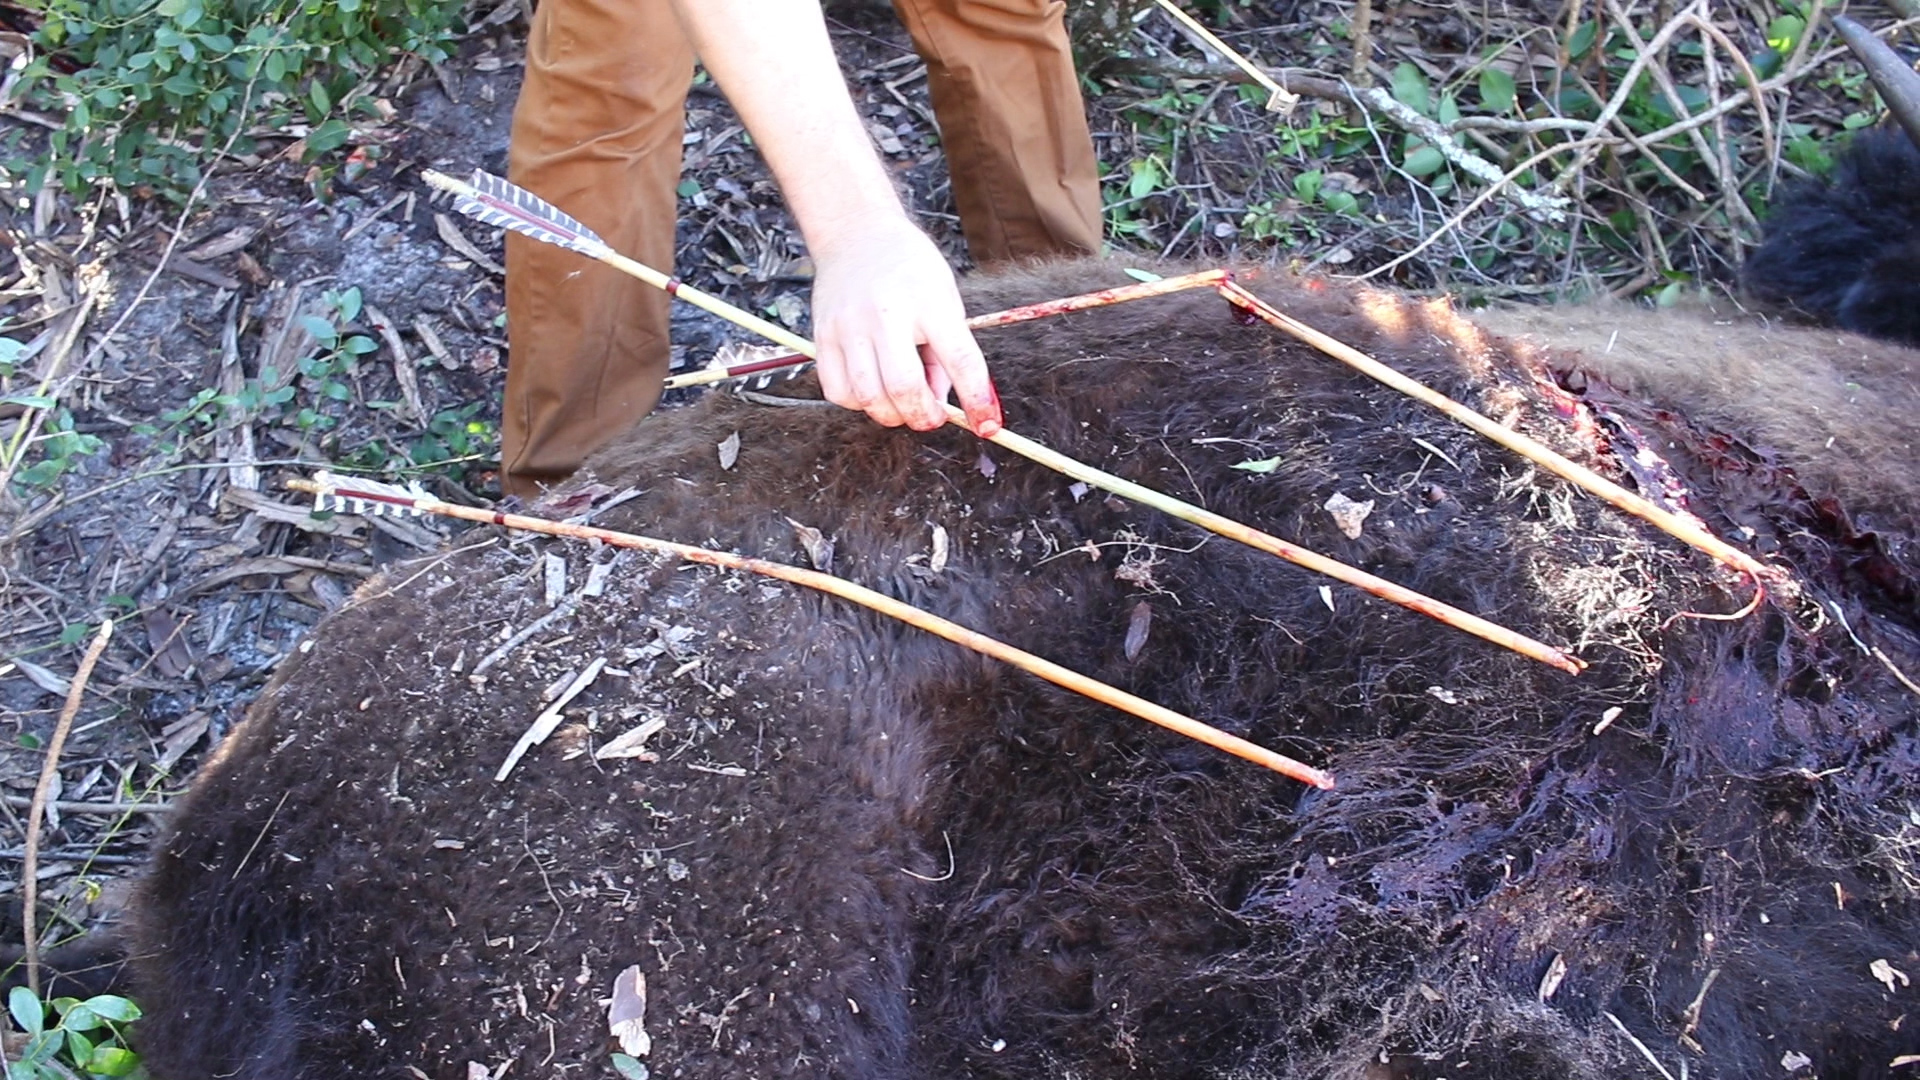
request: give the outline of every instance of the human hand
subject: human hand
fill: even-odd
[[[968,328],[952,270],[930,239],[903,218],[865,223],[851,230],[837,230],[829,243],[815,245],[816,276],[813,307],[819,377],[824,395],[839,406],[865,411],[882,425],[934,430],[948,421],[944,402],[952,388],[973,431],[986,438],[1002,427],[1001,409],[980,350]]]

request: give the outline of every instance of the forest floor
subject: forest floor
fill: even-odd
[[[28,810],[52,730],[88,639],[107,616],[117,624],[62,751],[36,871],[54,940],[113,912],[165,806],[309,630],[371,574],[437,550],[452,530],[436,521],[315,517],[283,481],[321,467],[417,480],[442,498],[481,505],[496,496],[497,423],[505,354],[500,235],[429,199],[421,169],[502,171],[526,28],[512,1],[472,21],[453,61],[381,73],[382,122],[357,131],[360,154],[335,172],[303,163],[298,131],[263,133],[253,156],[220,160],[188,204],[100,189],[92,199],[27,195],[8,169],[0,269],[0,401],[0,447],[18,448],[0,473],[0,879],[18,920]],[[1572,20],[1559,4],[1397,4],[1380,9],[1358,71],[1380,90],[1365,109],[1340,99],[1356,53],[1346,5],[1320,2],[1228,6],[1224,36],[1305,93],[1287,118],[1264,109],[1267,97],[1151,11],[1117,34],[1120,55],[1087,79],[1114,248],[1212,263],[1277,262],[1483,299],[1608,295],[1671,299],[1690,289],[1726,287],[1772,185],[1830,154],[1833,135],[1871,115],[1873,99],[1822,28],[1789,41],[1768,72],[1746,70],[1715,48],[1716,34],[1758,58],[1787,10],[1761,1],[1724,5],[1707,31],[1683,21],[1694,9],[1637,14],[1610,2]],[[689,101],[678,272],[693,284],[806,331],[810,264],[768,174],[712,83],[698,82]],[[857,100],[916,215],[957,264],[966,265],[919,61],[891,17],[869,8],[832,5],[835,40]],[[676,353],[696,366],[740,332],[690,308],[675,315]],[[1624,81],[1644,38],[1679,20],[1678,46],[1651,62],[1677,89]],[[0,115],[23,147],[44,141],[47,119],[17,109]],[[1614,100],[1617,123],[1576,120],[1582,98],[1594,114]],[[1765,81],[1762,110],[1742,98],[1747,76]],[[1496,189],[1472,174],[1481,165],[1512,179]],[[1556,138],[1559,156],[1516,169]],[[1605,34],[1582,51],[1582,18]],[[1893,17],[1870,7],[1854,13],[1877,26]]]

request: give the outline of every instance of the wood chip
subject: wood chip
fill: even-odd
[[[1556,953],[1537,988],[1538,1001],[1545,1002],[1551,999],[1560,987],[1568,971],[1568,965],[1562,953]]]
[[[1152,607],[1148,601],[1142,600],[1135,605],[1131,613],[1124,643],[1124,653],[1127,660],[1132,661],[1138,657],[1148,639],[1152,618]]]
[[[439,365],[445,370],[458,370],[461,366],[460,362],[444,343],[440,337],[432,320],[424,316],[416,316],[413,323],[413,328],[418,338]]]
[[[238,510],[256,514],[268,522],[291,525],[308,532],[351,540],[362,539],[366,532],[366,521],[356,517],[337,514],[324,519],[315,517],[310,505],[280,502],[256,490],[231,487],[222,492],[221,503]]]
[[[445,214],[436,212],[434,216],[437,231],[442,241],[461,255],[497,275],[504,277],[505,268],[486,255],[462,234],[451,218]]]
[[[167,726],[162,732],[162,750],[155,764],[156,768],[163,773],[169,772],[175,764],[207,734],[210,724],[210,714],[197,710]]]
[[[259,234],[259,228],[254,226],[239,226],[205,241],[185,252],[187,258],[200,262],[205,262],[231,254],[248,246]]]
[[[943,526],[936,524],[932,526],[932,547],[928,565],[930,570],[936,574],[942,573],[948,564],[950,548],[949,534]]]
[[[803,524],[789,517],[787,521],[793,529],[814,568],[826,573],[831,573],[834,554],[834,541],[818,529]]]
[[[605,657],[596,657],[535,720],[510,752],[495,776],[496,782],[504,782],[522,757],[533,747],[545,741],[560,724],[565,707],[597,679],[607,662]]]
[[[165,609],[156,608],[145,613],[143,621],[149,645],[153,651],[155,668],[167,679],[178,679],[185,677],[195,667],[195,659],[184,633],[186,620],[177,619]]]
[[[1372,500],[1356,501],[1336,491],[1324,504],[1324,508],[1333,518],[1341,533],[1349,539],[1357,539],[1362,535],[1364,522],[1376,506]]]
[[[11,662],[18,670],[43,691],[64,697],[70,690],[69,680],[54,673],[48,669],[37,664],[20,658],[16,658]]]
[[[216,588],[229,582],[252,576],[281,576],[294,574],[304,570],[316,570],[365,578],[375,573],[372,567],[289,555],[247,559],[209,575],[193,584],[180,594],[181,599]]]
[[[608,1015],[610,1033],[619,1040],[624,1052],[635,1057],[648,1056],[651,1046],[651,1039],[644,1027],[647,999],[646,980],[638,964],[624,970],[616,977]]]
[[[718,459],[722,470],[732,470],[737,462],[741,445],[741,438],[739,432],[735,431],[718,445]]]
[[[644,744],[652,736],[665,729],[667,722],[664,718],[655,717],[625,732],[596,750],[592,756],[597,760],[620,759],[635,759],[656,763],[659,759],[657,754],[647,749]]]
[[[545,601],[548,607],[557,606],[566,595],[568,575],[565,560],[559,555],[549,552],[543,555],[543,564]]]
[[[397,324],[378,308],[371,304],[364,304],[363,310],[369,322],[386,343],[391,354],[393,371],[405,405],[416,421],[424,428],[428,423],[429,417],[421,399],[414,361],[401,338]]]

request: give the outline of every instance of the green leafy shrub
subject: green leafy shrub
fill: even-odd
[[[434,61],[446,58],[450,29],[462,6],[461,0],[32,0],[44,18],[35,40],[39,53],[25,75],[41,106],[65,115],[64,126],[51,136],[50,152],[29,174],[30,189],[55,181],[76,192],[101,181],[178,192],[196,182],[204,155],[253,125],[308,124],[307,152],[319,155],[345,144],[373,73],[403,51]],[[52,55],[79,67],[71,75],[55,72]],[[250,150],[245,134],[234,140],[237,152]]]
[[[46,1003],[25,987],[14,987],[7,1002],[14,1024],[29,1037],[17,1060],[10,1064],[10,1075],[23,1080],[65,1080],[79,1074],[91,1077],[121,1077],[131,1075],[139,1066],[139,1057],[125,1046],[124,1028],[142,1015],[136,1004],[122,997],[104,994],[83,1001],[65,997]]]

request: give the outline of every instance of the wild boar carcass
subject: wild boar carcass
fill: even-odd
[[[821,405],[771,408],[722,393],[653,417],[589,467],[598,484],[645,489],[596,523],[789,561],[806,560],[1334,772],[1339,788],[1313,792],[860,609],[762,579],[525,537],[464,537],[457,550],[393,569],[312,634],[183,798],[145,884],[134,950],[148,1010],[139,1045],[157,1078],[272,1077],[610,1076],[606,1002],[624,969],[644,974],[650,1071],[664,1077],[1544,1077],[1703,1076],[1876,1076],[1920,1046],[1916,691],[1916,398],[1911,351],[1846,335],[1624,309],[1511,316],[1506,339],[1434,302],[1267,276],[1254,288],[1290,313],[1706,522],[1779,570],[1759,610],[1734,619],[1756,586],[1445,419],[1206,296],[1187,294],[982,333],[1012,428],[1086,461],[1315,548],[1579,653],[1592,666],[1573,677],[1011,457],[957,429],[917,436]],[[1095,262],[975,280],[969,306],[980,311],[1115,284],[1117,268]],[[493,774],[559,683],[604,661],[558,732],[499,783]],[[572,590],[611,558],[606,588],[494,659],[506,638],[549,616],[543,559],[565,558]],[[609,740],[657,720],[642,757],[597,758]]]

